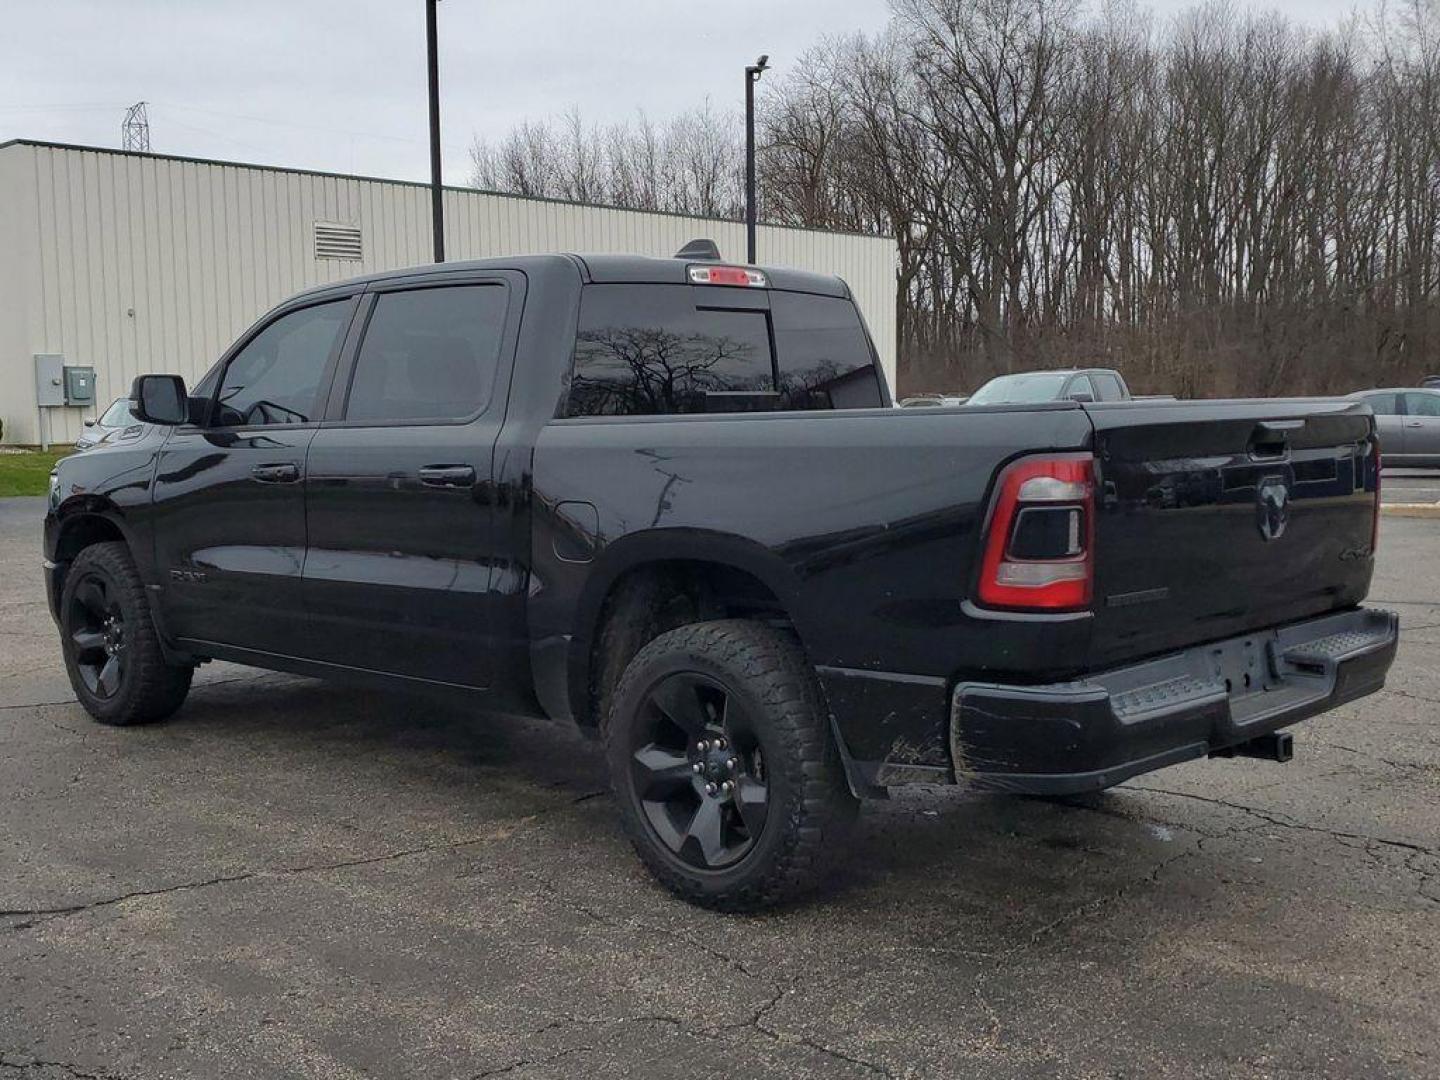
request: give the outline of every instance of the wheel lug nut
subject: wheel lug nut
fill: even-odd
[[[710,747],[709,742],[705,740],[702,740],[697,743],[697,750],[703,753],[708,751]]]
[[[735,787],[734,781],[726,780],[721,785],[721,790],[727,794],[733,791]]]
[[[696,761],[692,766],[692,771],[697,774],[703,773],[704,768],[703,763]]]
[[[716,795],[719,789],[715,783],[711,782],[706,784],[705,789],[707,795]]]
[[[725,749],[727,745],[726,741],[723,737],[716,740],[715,745],[717,749]]]
[[[726,763],[728,769],[733,772],[737,769],[739,763],[737,758],[731,757]]]

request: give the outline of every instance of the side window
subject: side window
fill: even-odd
[[[854,304],[842,298],[774,291],[771,295],[771,313],[777,357],[781,409],[869,408],[882,406],[882,396],[870,347]]]
[[[269,324],[227,364],[217,399],[215,422],[224,427],[303,423],[315,417],[320,380],[333,350],[348,321],[352,301],[345,299],[292,311]]]
[[[1370,405],[1375,415],[1398,415],[1400,411],[1399,406],[1399,394],[1393,393],[1386,393],[1369,395],[1364,398],[1365,402]]]
[[[764,311],[696,307],[693,287],[682,285],[593,285],[585,287],[582,297],[567,415],[658,415],[734,409],[739,403],[718,396],[775,392],[768,322]]]
[[[451,420],[474,416],[489,405],[505,324],[508,291],[502,284],[436,287],[383,293],[376,298],[359,350],[345,412],[346,420]]]
[[[1076,395],[1088,395],[1092,401],[1099,400],[1096,390],[1089,377],[1085,375],[1080,375],[1071,380],[1065,392],[1067,398],[1073,400]]]
[[[1440,395],[1434,394],[1406,393],[1405,398],[1405,409],[1408,416],[1440,417]]]
[[[1119,380],[1113,375],[1102,373],[1098,373],[1090,376],[1091,381],[1098,393],[1097,400],[1105,402],[1123,401],[1124,395]]]

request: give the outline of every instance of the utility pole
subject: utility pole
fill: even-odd
[[[756,261],[756,225],[757,221],[756,198],[756,175],[754,93],[755,84],[768,67],[768,54],[760,56],[755,64],[747,66],[745,70],[746,150],[746,193],[747,263],[753,265]]]
[[[144,100],[134,104],[127,109],[121,126],[122,142],[122,149],[126,151],[151,152],[150,134],[148,121],[147,104]]]
[[[437,31],[437,0],[426,0],[426,18],[430,152],[432,217],[434,261],[438,264],[444,262],[444,239],[439,108],[439,85]]]

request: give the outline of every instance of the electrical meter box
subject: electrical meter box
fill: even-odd
[[[71,406],[82,406],[93,405],[95,401],[95,374],[92,366],[64,366],[63,374],[65,404]]]
[[[65,405],[64,364],[64,356],[57,354],[34,354],[35,367],[36,405],[43,407],[56,407]]]

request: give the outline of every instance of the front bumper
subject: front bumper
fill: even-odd
[[[1151,770],[1231,748],[1380,689],[1396,653],[1399,621],[1393,612],[1357,609],[1191,648],[1165,657],[1055,685],[1024,687],[968,682],[957,685],[950,696],[950,748],[955,781],[983,789],[1038,794],[1064,794],[1100,790]]]
[[[63,580],[59,566],[50,559],[45,559],[42,564],[43,568],[44,584],[49,611],[53,620],[59,625],[59,607],[60,591]]]

